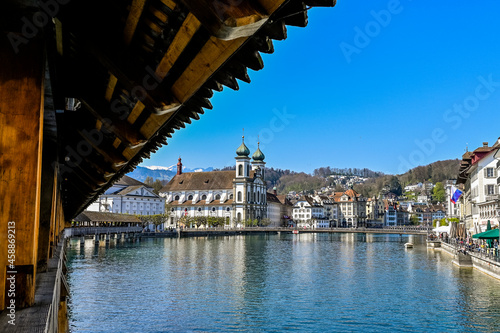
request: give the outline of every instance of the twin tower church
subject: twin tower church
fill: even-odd
[[[250,159],[250,151],[244,142],[244,136],[243,141],[236,151],[236,170],[222,171],[200,172],[183,173],[181,157],[177,165],[177,174],[160,190],[160,195],[166,198],[166,202],[171,212],[169,224],[173,224],[183,216],[193,217],[202,216],[225,217],[228,225],[237,226],[242,222],[250,219],[259,221],[268,216],[267,209],[265,171],[265,156],[258,147]]]

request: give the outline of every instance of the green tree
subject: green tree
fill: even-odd
[[[410,224],[415,225],[419,225],[420,222],[418,216],[416,215],[412,215],[410,218]]]
[[[444,202],[446,194],[445,195],[445,190],[443,185],[441,182],[437,182],[434,187],[433,191],[433,195],[434,201],[439,202]]]
[[[155,229],[156,232],[157,230],[159,225],[164,224],[162,223],[166,222],[167,216],[166,214],[157,214],[155,215],[136,215],[141,221],[143,225],[143,227],[149,226],[150,224],[154,225]]]
[[[160,179],[156,179],[152,184],[151,187],[153,187],[153,192],[158,195],[160,190],[162,189],[163,185]]]
[[[144,182],[144,184],[146,184],[148,186],[152,187],[153,183],[153,178],[151,176],[147,176]]]
[[[265,227],[270,225],[272,222],[269,218],[265,218],[261,220],[260,225]]]
[[[391,177],[387,185],[389,186],[389,191],[399,196],[402,194],[402,187],[400,183],[398,178],[395,176],[391,176]]]

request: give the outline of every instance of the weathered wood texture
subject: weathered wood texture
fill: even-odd
[[[8,233],[7,229],[8,221],[15,222],[16,255],[15,265],[22,265],[27,268],[24,273],[16,274],[16,306],[20,308],[32,305],[34,301],[36,265],[37,261],[38,235],[40,203],[41,157],[42,150],[43,100],[44,54],[42,41],[38,39],[32,39],[17,55],[5,38],[0,40],[0,58],[4,64],[0,71],[0,170],[1,176],[0,181],[1,215],[0,230],[0,305],[3,310],[6,300],[5,290],[6,278]]]

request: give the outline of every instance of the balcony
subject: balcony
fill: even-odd
[[[499,195],[497,194],[493,195],[489,195],[485,196],[485,201],[495,201],[499,199]]]

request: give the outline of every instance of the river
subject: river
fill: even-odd
[[[188,238],[145,239],[138,241],[113,240],[107,245],[103,242],[96,248],[90,239],[81,248],[78,240],[72,240],[68,249],[68,282],[70,287],[69,314],[71,332],[280,332],[285,331],[318,332],[359,331],[372,332],[500,332],[500,282],[476,270],[459,268],[453,265],[449,255],[426,248],[424,237],[374,234],[285,234],[277,235],[260,235]],[[406,251],[403,244],[411,240],[416,246]]]

